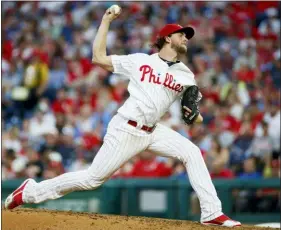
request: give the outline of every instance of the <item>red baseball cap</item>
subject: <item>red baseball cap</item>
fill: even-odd
[[[178,24],[167,24],[161,29],[159,33],[159,37],[164,37],[177,32],[181,32],[185,33],[187,39],[190,39],[194,36],[195,32],[193,28],[188,26],[189,27],[183,27]]]

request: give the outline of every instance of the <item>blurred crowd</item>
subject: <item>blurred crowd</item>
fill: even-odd
[[[200,147],[212,178],[280,178],[280,89],[281,85],[280,68],[280,2],[121,2],[122,14],[111,25],[107,40],[107,53],[120,55],[139,52],[150,53],[156,52],[150,46],[155,40],[158,31],[167,23],[177,23],[183,26],[190,25],[195,28],[196,34],[188,43],[188,53],[182,57],[182,61],[193,71],[203,95],[200,105],[200,110],[204,118],[203,124],[190,126],[184,125],[181,119],[179,102],[175,102],[160,122],[180,133]],[[27,177],[40,178],[51,178],[65,172],[85,169],[90,165],[101,145],[109,121],[128,96],[126,89],[128,82],[97,66],[91,64],[92,52],[91,46],[104,12],[113,3],[105,2],[2,2],[2,104],[2,180]],[[133,158],[114,174],[113,178],[148,177],[172,177],[180,179],[187,179],[185,168],[179,161],[156,156],[146,151]]]

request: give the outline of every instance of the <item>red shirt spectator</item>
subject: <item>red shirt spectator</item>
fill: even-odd
[[[87,75],[91,70],[93,68],[93,64],[92,64],[90,59],[86,58],[81,58],[80,61],[80,63],[82,70],[83,75]]]
[[[78,97],[76,106],[75,111],[75,112],[79,112],[82,106],[86,104],[90,104],[92,109],[95,109],[97,105],[98,95],[96,93],[92,93],[92,94],[83,95],[79,95],[79,99]]]
[[[260,65],[265,64],[273,60],[273,54],[271,49],[267,49],[269,48],[265,46],[258,46],[257,48],[257,52],[259,60],[259,63]],[[266,42],[267,42],[267,40],[262,38],[261,36],[259,43]]]
[[[211,178],[215,179],[217,178],[221,178],[230,179],[235,177],[234,173],[229,169],[223,169],[223,170],[217,173],[210,173],[211,177]]]
[[[53,108],[54,113],[63,113],[63,114],[67,113],[68,110],[69,112],[69,108],[72,108],[74,103],[72,99],[66,98],[67,99],[59,100],[55,100],[52,105],[52,110]]]
[[[172,168],[168,167],[162,162],[157,161],[156,157],[150,154],[152,153],[149,152],[143,152],[140,159],[136,161],[130,174],[131,177],[167,177],[172,175]]]
[[[216,130],[216,127],[219,126],[221,131],[227,130],[231,131],[235,133],[238,133],[240,129],[241,123],[232,116],[231,115],[227,115],[225,116],[217,117],[211,122],[209,126],[210,130]]]
[[[253,2],[253,4],[255,3],[256,5],[256,12],[259,13],[264,13],[266,9],[273,7],[274,8],[278,8],[278,6],[279,2],[277,1],[257,1],[255,2]]]
[[[250,83],[254,81],[255,77],[256,77],[255,74],[254,70],[251,69],[247,66],[243,66],[243,67],[241,66],[240,70],[237,71],[236,74],[237,79],[246,83]]]
[[[238,132],[239,128],[240,130],[241,123],[234,118],[233,116],[229,115],[222,120],[223,126],[225,130],[230,130],[234,132]]]
[[[207,99],[207,98],[212,100],[215,103],[219,103],[220,101],[220,97],[219,92],[211,89],[206,90],[202,89],[201,92],[203,96],[203,98]]]
[[[253,115],[252,120],[252,129],[255,130],[258,124],[263,120],[264,114],[263,112],[258,112],[257,114]]]
[[[91,133],[85,133],[82,138],[83,143],[83,147],[88,150],[90,150],[94,148],[99,146],[101,143],[101,142],[100,138],[95,135]]]
[[[5,40],[2,45],[2,49],[3,49],[2,51],[3,59],[8,60],[6,61],[11,62],[12,56],[13,46],[12,41],[8,40]]]
[[[62,89],[58,91],[57,95],[57,99],[53,102],[52,107],[53,112],[56,113],[62,113],[64,114],[72,111],[74,106],[74,101],[71,99],[66,97],[66,93],[64,89]]]

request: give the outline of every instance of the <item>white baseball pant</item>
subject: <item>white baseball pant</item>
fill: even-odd
[[[127,120],[120,115],[116,114],[109,124],[107,132],[104,138],[104,142],[102,146],[93,161],[92,165],[86,170],[66,173],[54,178],[37,183],[33,181],[27,184],[23,192],[23,201],[26,203],[39,203],[51,199],[56,199],[74,191],[91,190],[95,189],[101,185],[118,169],[128,160],[137,154],[147,149],[154,152],[159,155],[163,156],[176,158],[183,162],[187,170],[190,182],[192,186],[199,198],[201,210],[201,221],[207,221],[216,218],[222,214],[221,203],[211,180],[210,176],[199,148],[190,141],[175,131],[163,125],[158,124],[153,132],[149,133],[127,124]]]

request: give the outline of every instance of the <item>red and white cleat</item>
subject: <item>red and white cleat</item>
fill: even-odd
[[[223,214],[223,215],[220,216],[212,220],[208,221],[205,221],[201,223],[204,225],[214,225],[219,226],[232,227],[236,227],[241,226],[241,223],[237,221],[231,219],[227,216]]]
[[[22,194],[24,189],[28,182],[32,180],[33,179],[27,179],[12,193],[6,198],[4,207],[6,208],[4,209],[13,209],[17,207],[18,206],[22,205],[24,203],[22,198]]]

